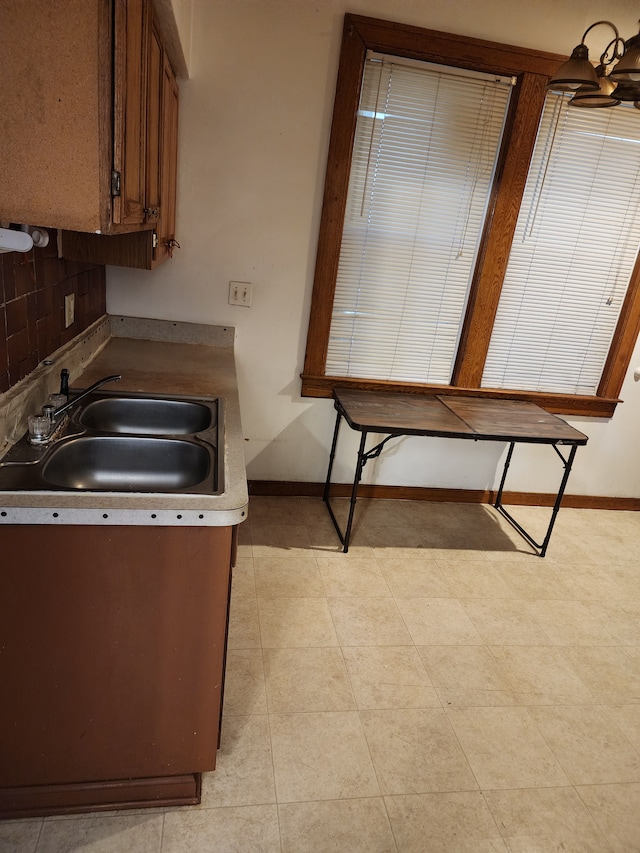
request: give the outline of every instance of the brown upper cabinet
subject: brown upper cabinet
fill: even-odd
[[[63,256],[74,259],[151,268],[170,254],[174,242],[176,182],[178,89],[149,0],[20,0],[0,0],[0,78],[3,82],[0,107],[7,120],[0,138],[0,220],[62,229]]]

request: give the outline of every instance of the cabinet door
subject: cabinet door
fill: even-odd
[[[4,788],[140,779],[207,771],[215,768],[224,671],[228,611],[232,530],[227,527],[71,527],[8,525],[3,528],[0,570],[0,683],[3,689],[0,704],[0,814]]]
[[[148,65],[147,105],[146,198],[146,221],[154,223],[158,221],[160,213],[161,197],[161,154],[162,132],[162,102],[163,66],[163,49],[160,37],[154,23],[152,23],[149,36]]]
[[[149,33],[149,0],[115,0],[114,35],[114,149],[113,224],[118,225],[142,225],[145,221],[146,160],[147,52]]]
[[[158,226],[158,242],[154,252],[153,267],[162,262],[172,254],[175,238],[177,163],[178,111],[178,88],[175,76],[165,53],[163,57],[162,82],[162,93],[160,159],[160,214]]]

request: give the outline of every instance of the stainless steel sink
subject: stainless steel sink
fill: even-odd
[[[206,480],[211,470],[210,454],[204,445],[180,439],[131,436],[82,436],[63,441],[55,446],[43,465],[42,476],[47,483],[69,489],[138,492],[163,492],[187,489]]]
[[[99,391],[88,395],[66,414],[49,445],[35,446],[28,443],[26,434],[0,461],[0,491],[44,491],[59,490],[140,493],[183,493],[214,495],[224,492],[223,460],[224,424],[224,402],[218,398],[193,398]]]
[[[107,397],[90,403],[81,410],[78,419],[80,424],[89,429],[116,433],[158,435],[196,434],[212,427],[212,409],[203,403],[183,400],[156,398]]]

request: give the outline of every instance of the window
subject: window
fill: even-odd
[[[631,103],[614,109],[577,109],[568,105],[569,95],[549,94],[546,99],[510,254],[482,380],[483,387],[488,387],[596,395],[640,244],[640,121]]]
[[[564,58],[361,17],[346,16],[330,147],[303,384],[305,396],[330,396],[334,385],[434,393],[450,391],[533,400],[553,412],[611,416],[637,335],[640,316],[637,255],[640,238],[636,180],[640,170],[640,114],[620,107],[610,110],[567,109],[565,96],[546,94],[546,81]],[[604,221],[612,224],[611,236],[593,239]]]
[[[459,337],[491,189],[511,88],[511,80],[435,66],[371,55],[366,62],[356,130],[328,348],[326,368],[330,375],[450,384]]]

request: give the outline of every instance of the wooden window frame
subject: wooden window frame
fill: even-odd
[[[330,397],[335,386],[426,394],[461,394],[532,401],[551,412],[579,416],[612,417],[640,328],[640,253],[636,261],[598,389],[595,396],[480,388],[482,375],[544,102],[548,78],[566,57],[355,15],[346,14],[345,18],[331,132],[305,361],[302,377],[302,396]],[[410,383],[328,376],[325,369],[359,100],[367,50],[516,78],[493,190],[450,385]]]

